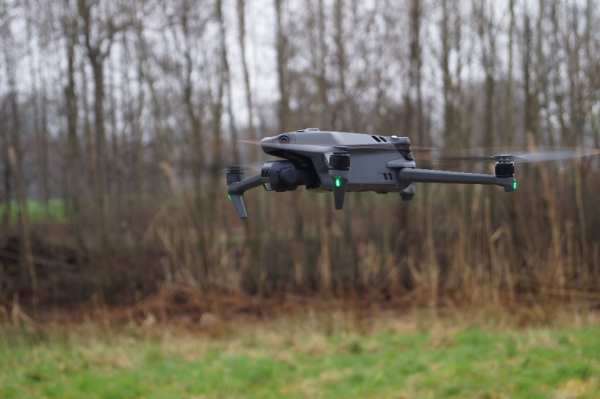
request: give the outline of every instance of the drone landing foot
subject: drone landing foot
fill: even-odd
[[[243,219],[247,218],[247,214],[243,200],[243,199],[242,195],[235,194],[231,194],[230,197],[231,201],[232,201],[237,213],[238,213],[239,217]]]
[[[412,200],[416,193],[415,186],[412,184],[400,192],[400,195],[403,202],[409,201],[413,201]]]

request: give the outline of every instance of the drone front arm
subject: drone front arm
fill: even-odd
[[[234,182],[228,185],[228,195],[242,195],[246,191],[253,188],[260,186],[262,183],[262,179],[261,175],[256,175],[246,179],[238,182]]]
[[[398,172],[400,180],[411,182],[434,183],[474,184],[494,185],[503,186],[506,192],[516,190],[516,181],[514,176],[508,177],[499,177],[495,175],[467,173],[420,169],[414,168],[403,168]]]

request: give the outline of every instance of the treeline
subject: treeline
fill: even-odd
[[[519,190],[511,195],[490,187],[421,186],[413,203],[402,203],[396,195],[350,194],[345,212],[333,212],[332,196],[298,193],[266,193],[256,189],[246,195],[250,218],[240,222],[227,201],[223,165],[255,164],[265,159],[256,148],[239,145],[237,139],[255,139],[311,126],[332,130],[409,136],[414,145],[456,148],[529,146],[600,147],[600,13],[594,1],[417,0],[364,2],[353,0],[144,0],[5,0],[0,7],[0,194],[3,204],[0,255],[0,298],[59,306],[98,298],[107,302],[134,303],[166,284],[178,283],[205,293],[242,293],[266,296],[285,292],[426,302],[503,300],[516,301],[523,294],[572,296],[599,289],[600,247],[597,162],[591,160],[518,167]],[[31,221],[26,209],[31,198],[45,203],[45,219]],[[52,219],[48,203],[61,197],[67,222]],[[443,167],[482,170],[481,166],[461,164]],[[10,222],[17,202],[18,225]]]

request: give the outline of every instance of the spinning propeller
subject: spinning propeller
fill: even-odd
[[[489,152],[493,151],[489,149],[471,150],[456,150],[432,149],[426,154],[418,154],[415,158],[419,160],[439,161],[443,162],[452,161],[490,161],[520,163],[532,163],[554,161],[561,161],[585,157],[600,154],[600,150],[593,149],[553,148],[526,149],[522,148],[498,148],[493,150],[501,155],[473,155],[474,152]]]
[[[468,150],[458,149],[449,149],[421,146],[410,146],[411,150],[416,152],[414,159],[423,161],[442,162],[465,161],[488,161],[522,163],[530,163],[554,161],[561,161],[585,157],[600,154],[600,149],[581,148],[549,147],[532,148],[528,147],[504,147],[472,149]],[[276,141],[270,142],[251,140],[239,140],[240,143],[255,145],[266,147],[272,146],[293,151],[331,151],[340,146],[307,140],[297,143],[293,143],[286,141]],[[345,151],[366,150],[389,151],[396,151],[401,147],[391,142],[382,142],[370,144],[344,144],[343,147]],[[500,155],[480,155],[478,154],[492,152]]]

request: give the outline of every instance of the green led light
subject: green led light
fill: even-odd
[[[228,195],[229,200],[232,200],[231,195]]]
[[[341,187],[341,181],[340,177],[336,177],[334,181],[335,182],[335,186],[337,187]]]
[[[517,188],[517,181],[515,181],[517,180],[513,181],[513,190],[516,190]]]

